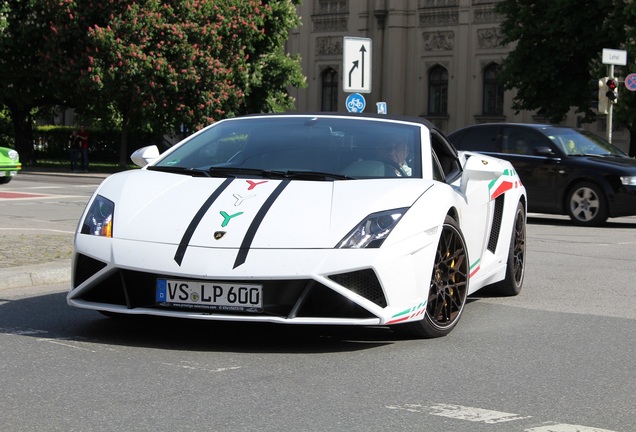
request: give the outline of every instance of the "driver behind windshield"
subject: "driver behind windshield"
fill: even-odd
[[[386,145],[381,148],[381,157],[391,160],[397,164],[407,176],[412,176],[412,169],[408,165],[406,161],[409,153],[407,143],[402,139],[391,139]],[[399,169],[395,169],[396,176],[403,176]]]

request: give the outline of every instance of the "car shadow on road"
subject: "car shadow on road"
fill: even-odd
[[[13,300],[0,299],[0,333],[79,342],[174,350],[240,352],[245,353],[313,353],[344,352],[370,349],[395,343],[401,338],[386,327],[290,325],[209,321],[145,316],[126,316],[110,318],[93,311],[73,308],[66,305],[65,292]]]

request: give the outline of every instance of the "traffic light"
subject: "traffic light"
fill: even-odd
[[[618,99],[618,82],[616,78],[612,77],[611,77],[607,79],[606,84],[607,91],[606,94],[607,98],[610,103],[617,103]]]
[[[608,78],[609,77],[605,77],[598,80],[598,110],[599,114],[608,114],[609,100],[607,95],[608,91],[606,85]]]

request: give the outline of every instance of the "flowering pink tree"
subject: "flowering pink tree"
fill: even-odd
[[[298,0],[65,0],[46,0],[57,9],[49,27],[55,36],[49,40],[56,48],[48,51],[49,61],[61,58],[65,60],[55,68],[75,81],[76,96],[74,101],[79,109],[102,113],[113,112],[122,130],[120,164],[126,164],[128,135],[131,128],[147,126],[158,132],[179,130],[182,126],[192,131],[221,118],[255,110],[259,111],[289,109],[294,105],[286,90],[290,86],[303,86],[304,81],[298,60],[285,55],[282,49],[289,30],[300,24],[294,7]]]

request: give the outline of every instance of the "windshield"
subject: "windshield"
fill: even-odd
[[[553,128],[543,131],[548,137],[553,142],[568,155],[606,155],[626,156],[624,152],[614,146],[602,138],[589,132],[582,130],[576,130],[565,128]]]
[[[292,117],[272,116],[268,117],[246,117],[220,122],[188,140],[149,169],[160,169],[173,172],[190,173],[194,170],[226,175],[245,173],[252,175],[258,172],[293,172],[331,174],[324,179],[343,178],[362,178],[421,177],[420,130],[418,126],[394,122],[344,117],[296,116]]]

